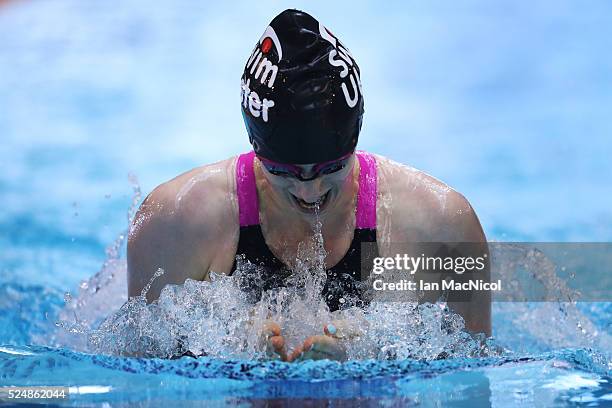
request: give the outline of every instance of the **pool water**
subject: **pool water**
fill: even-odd
[[[55,326],[98,281],[104,289],[86,309],[107,316],[124,302],[125,236],[133,205],[160,183],[195,166],[229,157],[249,149],[238,106],[239,80],[243,64],[269,19],[284,8],[273,2],[219,4],[188,1],[154,4],[140,0],[124,1],[120,6],[101,1],[35,1],[0,2],[0,296],[0,385],[70,385],[72,398],[57,405],[156,406],[180,401],[180,406],[291,404],[463,406],[612,406],[610,345],[612,310],[611,302],[493,304],[493,334],[504,353],[483,357],[465,356],[443,360],[419,359],[287,363],[213,357],[174,360],[131,358],[92,353],[81,342],[83,336]],[[360,63],[367,109],[359,147],[423,169],[462,192],[473,204],[490,241],[610,241],[612,237],[612,175],[609,111],[612,95],[609,17],[612,5],[602,0],[584,6],[569,2],[545,1],[534,5],[470,0],[463,9],[445,3],[373,5],[309,2],[302,7],[321,20],[342,38]]]

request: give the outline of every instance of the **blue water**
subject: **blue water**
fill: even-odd
[[[238,106],[239,80],[243,64],[270,18],[287,6],[277,2],[157,2],[134,0],[120,2],[61,0],[39,2],[23,0],[0,4],[0,385],[67,385],[79,388],[68,404],[161,405],[179,399],[184,407],[204,400],[218,405],[259,403],[272,400],[282,405],[302,402],[339,404],[348,401],[365,405],[392,404],[432,406],[612,406],[609,343],[581,338],[572,322],[555,326],[546,316],[509,303],[494,305],[494,337],[511,352],[501,357],[428,361],[309,362],[292,364],[208,359],[164,361],[93,355],[54,345],[53,328],[67,291],[76,292],[79,283],[99,271],[109,256],[105,251],[127,227],[127,212],[134,194],[127,174],[136,175],[143,193],[193,166],[222,159],[249,149]],[[360,62],[367,110],[359,147],[427,171],[463,193],[475,208],[489,239],[505,241],[610,241],[612,237],[612,175],[609,109],[612,105],[611,4],[603,0],[582,4],[564,1],[529,3],[472,1],[456,5],[447,2],[368,4],[309,2],[303,6],[340,36]],[[582,321],[601,339],[611,335],[612,309],[609,302],[579,304]]]

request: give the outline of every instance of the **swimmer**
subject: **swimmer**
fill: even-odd
[[[241,110],[253,151],[220,162],[195,168],[159,186],[144,200],[131,226],[128,243],[128,295],[138,296],[159,267],[166,272],[153,283],[147,295],[148,302],[156,299],[166,284],[183,284],[186,279],[207,280],[211,271],[231,275],[236,269],[236,255],[256,265],[263,265],[270,279],[294,267],[299,244],[312,238],[314,221],[319,220],[326,254],[324,261],[328,273],[323,295],[331,311],[343,308],[341,294],[327,292],[344,274],[359,280],[361,243],[376,243],[380,253],[384,253],[383,242],[487,242],[476,214],[464,196],[428,174],[377,155],[356,150],[364,109],[361,72],[353,55],[332,32],[307,13],[287,9],[272,20],[247,60],[241,80]],[[346,359],[341,339],[353,336],[358,329],[342,321],[328,322],[293,351],[287,352],[280,325],[267,320],[262,335],[279,358],[290,361],[312,358]],[[451,307],[463,316],[467,330],[491,335],[490,296],[483,293],[469,302],[458,302]],[[346,285],[347,296],[356,294],[355,287]]]

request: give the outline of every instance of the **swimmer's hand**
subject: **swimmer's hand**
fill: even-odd
[[[288,361],[286,350],[284,337],[281,334],[280,326],[275,322],[271,320],[266,320],[263,325],[263,328],[261,334],[261,340],[265,346],[266,355],[272,359],[279,359],[283,361]]]
[[[289,356],[288,361],[316,360],[325,359],[340,361],[346,361],[348,358],[346,347],[343,341],[360,335],[361,331],[355,326],[350,324],[345,320],[336,320],[323,327],[325,335],[317,335],[308,337],[304,342],[302,346],[297,347]]]

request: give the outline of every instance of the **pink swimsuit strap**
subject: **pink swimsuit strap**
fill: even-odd
[[[364,151],[357,151],[356,154],[360,164],[359,182],[356,213],[356,229],[376,229],[377,182],[377,170],[376,161],[374,156]]]
[[[364,151],[357,151],[356,154],[360,164],[359,182],[356,213],[356,229],[376,229],[376,222],[377,182],[377,171],[376,162],[374,156]],[[242,227],[260,224],[259,217],[259,209],[255,177],[253,163],[256,154],[252,151],[247,153],[241,154],[238,158],[236,166],[236,183],[239,211],[239,220],[241,228]]]
[[[259,224],[259,208],[253,162],[256,154],[252,151],[247,153],[241,154],[238,158],[236,165],[236,183],[239,211],[239,221],[241,227]]]

